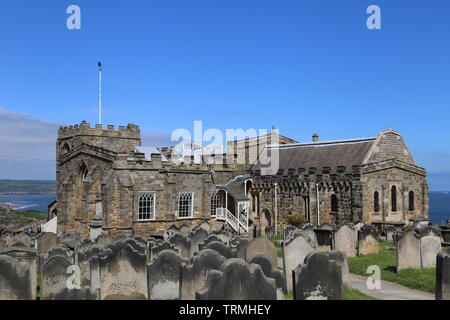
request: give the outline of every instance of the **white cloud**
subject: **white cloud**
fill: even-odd
[[[55,179],[55,152],[57,135],[59,127],[66,124],[63,123],[47,121],[31,117],[30,115],[14,112],[0,108],[0,179]],[[142,138],[142,144],[149,146],[169,146],[174,144],[170,141],[171,135],[143,131],[141,134]]]

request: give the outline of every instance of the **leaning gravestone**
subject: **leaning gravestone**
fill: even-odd
[[[8,256],[0,256],[0,300],[34,300],[36,294],[35,288],[33,290],[31,273],[28,264],[22,263],[18,260]]]
[[[293,289],[292,284],[292,272],[299,264],[304,263],[304,260],[309,253],[315,250],[314,246],[307,234],[302,230],[298,228],[291,236],[288,240],[283,242],[283,261],[285,272],[285,276],[287,284],[288,290],[290,291]]]
[[[221,265],[227,260],[224,257],[215,251],[210,249],[206,249],[201,251],[193,257],[188,265],[182,264],[181,271],[181,282],[180,284],[181,300],[195,300],[195,292],[201,290],[205,286],[208,273],[211,270],[220,270]]]
[[[352,257],[356,257],[357,253],[357,230],[353,226],[349,225],[342,225],[334,234],[334,250],[340,251],[346,254],[348,258]]]
[[[421,268],[435,268],[436,266],[437,257],[438,253],[442,252],[442,240],[440,231],[430,226],[425,226],[419,230],[420,243],[421,261]]]
[[[245,255],[246,261],[250,261],[253,256],[257,254],[265,254],[270,260],[271,265],[277,269],[278,263],[278,259],[277,250],[273,243],[269,239],[265,238],[256,238],[251,241],[247,246]]]
[[[450,257],[448,254],[440,253],[437,255],[436,276],[436,300],[450,300]]]
[[[421,262],[420,241],[419,237],[414,231],[412,227],[408,227],[401,233],[396,236],[397,258],[397,271],[410,268],[421,269]]]
[[[177,254],[170,250],[164,250],[147,266],[148,272],[148,277],[149,299],[152,300],[179,300],[180,296],[180,287],[181,265],[188,262],[188,260],[182,258]]]
[[[141,253],[134,249],[130,243],[126,242],[116,242],[115,244],[109,245],[99,254],[100,262],[100,300],[148,300],[146,255]]]
[[[41,269],[40,267],[41,281],[40,287],[41,289],[41,300],[52,300],[55,294],[67,287],[68,283],[75,283],[71,281],[75,267],[73,254],[65,245],[59,244],[50,249],[41,258]]]
[[[253,264],[249,264],[243,260],[239,259],[228,259],[222,266],[220,271],[216,270],[209,271],[205,287],[196,293],[196,300],[276,300],[276,287],[275,280],[265,276],[259,265]]]
[[[363,255],[378,254],[379,252],[379,235],[377,230],[374,226],[366,224],[362,226],[359,230],[358,235],[358,249],[359,255]]]
[[[334,261],[329,259],[328,254],[324,252],[311,252],[305,259],[305,264],[299,265],[293,272],[294,300],[342,300],[343,288],[341,267]]]
[[[177,233],[173,235],[173,236],[169,238],[169,242],[171,243],[179,250],[181,257],[188,259],[191,257],[191,244],[190,239],[186,236],[185,236],[180,233]]]

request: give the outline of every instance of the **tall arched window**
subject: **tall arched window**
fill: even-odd
[[[375,191],[374,196],[374,211],[375,213],[379,213],[380,209],[379,194],[379,192],[377,191]]]
[[[331,212],[338,212],[338,200],[336,195],[332,195],[331,198]]]
[[[392,212],[397,212],[397,190],[396,186],[393,186],[391,189],[391,206]]]
[[[223,208],[225,206],[224,203],[223,191],[219,191],[215,193],[214,193],[211,198],[211,216],[216,216],[216,213],[217,209]]]
[[[414,193],[415,192],[411,191],[409,193],[409,211],[414,211],[415,209],[415,204]]]

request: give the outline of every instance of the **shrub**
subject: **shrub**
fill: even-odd
[[[304,219],[302,215],[297,214],[295,215],[290,215],[287,220],[288,224],[294,226],[298,228],[300,228],[302,227],[304,223]]]

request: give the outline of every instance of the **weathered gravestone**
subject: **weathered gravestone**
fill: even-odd
[[[172,243],[179,251],[182,258],[189,259],[191,256],[191,243],[189,238],[180,233],[176,233],[171,237],[169,238],[169,242]]]
[[[34,288],[32,298],[35,299],[36,295],[37,282],[38,264],[38,258],[36,249],[29,248],[25,247],[9,247],[0,249],[0,255],[6,255],[18,260],[20,262],[28,265],[30,271],[31,283],[32,288]]]
[[[90,287],[94,290],[100,290],[100,270],[99,253],[104,249],[94,244],[91,240],[85,239],[81,244],[79,249],[77,253],[78,257],[78,265],[80,269],[80,288]]]
[[[211,226],[209,222],[207,221],[205,221],[201,223],[199,227],[206,231],[209,234],[211,231]]]
[[[420,243],[421,263],[421,268],[435,268],[436,266],[437,257],[438,253],[442,252],[442,240],[440,231],[433,227],[429,226],[425,226],[419,230]]]
[[[175,234],[179,232],[179,230],[177,226],[176,225],[172,225],[164,231],[163,236],[163,240],[166,241]]]
[[[204,247],[208,244],[212,242],[213,242],[217,241],[222,242],[217,235],[210,235],[204,240],[203,244],[203,248]],[[201,251],[200,245],[199,248]]]
[[[302,230],[298,228],[291,236],[288,240],[283,242],[283,261],[285,272],[285,276],[287,284],[288,290],[290,291],[293,289],[292,284],[292,271],[300,264],[304,262],[304,260],[309,253],[315,250],[315,248],[308,235]]]
[[[283,240],[286,241],[297,228],[296,227],[292,225],[289,225],[283,229]]]
[[[200,251],[199,246],[204,243],[208,236],[208,232],[204,229],[198,227],[193,229],[193,231],[189,234],[190,244],[190,254],[191,256]]]
[[[378,254],[379,252],[379,235],[377,230],[374,226],[366,224],[362,226],[359,230],[358,235],[358,249],[359,255],[363,255]]]
[[[277,292],[277,300],[284,300],[285,295],[288,293],[287,289],[286,280],[283,272],[277,268],[272,265],[270,259],[267,255],[263,254],[255,254],[249,261],[250,264],[256,264],[260,266],[264,274],[269,278],[275,279],[276,286]]]
[[[333,232],[335,231],[334,227],[326,223],[322,223],[318,228],[314,230],[315,232],[318,245],[318,250],[321,251],[328,251],[332,249],[333,243]]]
[[[229,247],[222,242],[218,241],[214,241],[216,242],[211,242],[204,246],[200,244],[200,250],[209,249],[213,250],[217,252],[221,255],[228,259],[231,258],[235,258],[237,254],[236,249],[233,249]]]
[[[8,238],[8,242],[7,245],[9,247],[21,247],[30,248],[31,246],[31,237],[25,234],[20,234],[13,237]]]
[[[415,233],[413,228],[409,227],[400,233],[396,236],[397,258],[397,271],[410,268],[414,268],[418,269],[421,268],[421,262],[420,241],[419,236]]]
[[[32,284],[32,278],[29,266],[24,263],[22,263],[18,260],[8,256],[0,256],[0,300],[35,300],[36,288]]]
[[[438,253],[437,257],[436,272],[436,300],[450,300],[450,255],[442,253]]]
[[[271,265],[275,268],[279,267],[278,266],[278,259],[277,250],[273,243],[269,239],[265,238],[256,238],[251,241],[247,246],[245,255],[246,261],[250,261],[253,256],[257,254],[265,254],[270,260]]]
[[[309,224],[304,225],[302,229],[304,230],[309,237],[311,241],[311,242],[317,249],[318,245],[318,242],[314,228],[312,224],[308,223]]]
[[[99,253],[100,263],[100,300],[147,300],[148,298],[146,255],[139,252],[128,242],[117,242],[114,244],[109,245]]]
[[[171,243],[166,241],[159,243],[150,249],[150,260],[153,261],[159,254],[160,253],[166,250],[172,250],[174,253],[179,254],[179,250]]]
[[[334,232],[334,250],[344,252],[348,258],[352,257],[356,257],[357,253],[357,230],[351,225],[342,225],[337,231]]]
[[[53,300],[57,300],[64,301],[62,300],[75,301],[97,300],[98,300],[98,292],[95,291],[88,287],[83,288],[85,289],[71,289],[65,288],[55,294]]]
[[[43,254],[45,253],[59,242],[58,237],[53,233],[42,233],[37,239],[37,250],[39,255]]]
[[[195,292],[199,291],[205,286],[208,273],[211,270],[220,270],[221,265],[227,260],[221,255],[215,251],[210,249],[206,249],[201,251],[193,257],[188,265],[182,264],[181,269],[181,282],[180,284],[181,300],[195,300]]]
[[[230,259],[222,264],[221,270],[213,270],[209,271],[205,287],[196,293],[196,300],[276,300],[276,287],[275,280],[265,276],[259,265],[253,264],[249,264],[241,259]]]
[[[187,264],[188,260],[181,257],[177,254],[170,250],[166,250],[159,253],[159,254],[148,266],[148,277],[149,299],[152,300],[179,300],[180,296],[180,288],[181,266],[183,263]]]
[[[236,250],[236,257],[245,260],[246,258],[246,249],[248,245],[250,242],[250,240],[245,238],[236,237],[231,241],[230,242],[231,248]]]
[[[66,246],[62,244],[58,244],[46,252],[41,258],[40,270],[41,280],[40,288],[41,290],[41,300],[52,300],[55,294],[67,287],[69,283],[75,285],[79,285],[76,283],[77,279],[72,277],[75,271],[73,252]]]
[[[329,259],[328,254],[324,252],[311,252],[305,259],[305,264],[301,264],[293,272],[293,276],[294,300],[342,300],[343,289],[342,274],[341,267],[334,261]]]
[[[224,230],[218,230],[213,232],[213,234],[217,236],[221,242],[225,243],[228,246],[232,238],[232,234]]]
[[[330,260],[334,261],[339,265],[341,266],[342,276],[342,280],[344,284],[350,283],[349,282],[349,276],[350,274],[347,259],[344,253],[337,251],[328,251],[328,256]]]
[[[3,238],[0,238],[0,249],[7,247],[7,240]]]

